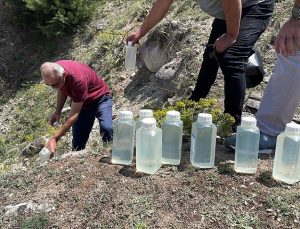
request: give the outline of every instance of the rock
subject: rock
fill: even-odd
[[[28,157],[32,156],[39,153],[42,148],[44,147],[46,139],[44,138],[46,137],[40,137],[36,139],[32,142],[27,145],[22,151],[22,155]]]
[[[174,61],[172,61],[162,66],[159,70],[155,75],[156,79],[165,80],[172,80],[173,77],[178,68],[178,63],[177,63]]]
[[[249,96],[249,98],[251,98],[257,100],[261,100],[262,96],[262,95],[256,92],[251,92]]]
[[[55,210],[55,207],[47,203],[38,205],[40,204],[33,203],[30,201],[28,202],[26,202],[15,205],[9,205],[5,207],[5,216],[9,216],[13,215],[17,216],[18,215],[23,214],[29,211],[38,212],[50,212],[51,210]]]
[[[80,157],[84,156],[89,152],[90,152],[89,150],[85,149],[86,150],[78,151],[71,152],[61,155],[61,158],[64,159],[70,157]]]
[[[299,124],[300,124],[300,115],[299,114],[295,114],[293,118],[293,121]]]
[[[143,45],[140,50],[143,61],[145,64],[148,70],[152,72],[157,72],[162,66],[170,61],[165,49],[161,47],[159,41],[152,41]]]
[[[124,75],[120,75],[120,80],[122,81],[126,79],[126,76]]]
[[[255,100],[251,99],[250,98],[247,102],[246,106],[249,108],[255,109],[258,110],[260,103],[260,101]]]

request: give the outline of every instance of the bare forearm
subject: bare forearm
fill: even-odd
[[[140,32],[142,36],[143,36],[148,32],[159,22],[163,19],[173,2],[173,0],[156,0],[153,5],[151,10],[150,10],[149,14],[142,25],[140,29]]]
[[[294,5],[299,6],[300,6],[300,0],[294,0]]]
[[[67,97],[61,90],[58,90],[57,95],[57,100],[56,111],[57,113],[61,113],[62,110],[66,101]]]
[[[78,116],[78,114],[74,114],[76,115],[70,115],[64,124],[57,130],[53,136],[56,140],[57,141],[67,132],[68,132],[73,125],[77,120]]]
[[[234,37],[237,37],[239,33],[240,23],[241,20],[242,6],[241,0],[221,0],[221,1],[225,16],[226,19],[227,33],[228,34]]]

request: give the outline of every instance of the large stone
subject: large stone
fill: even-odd
[[[256,100],[250,99],[247,101],[247,107],[250,108],[258,110],[260,103],[261,102]]]
[[[55,207],[47,203],[43,204],[39,204],[28,201],[30,202],[26,202],[15,205],[9,205],[5,207],[5,216],[9,216],[13,215],[17,216],[18,215],[23,214],[29,211],[38,212],[50,212],[51,210],[55,210]]]
[[[27,145],[22,151],[22,155],[28,157],[32,156],[39,153],[44,146],[45,145],[45,141],[46,141],[45,137],[40,137],[36,139],[32,142],[28,144]]]
[[[155,75],[156,79],[161,80],[172,80],[174,78],[174,74],[175,74],[178,68],[178,62],[174,61],[172,61],[162,66],[159,70]]]
[[[157,72],[163,65],[170,61],[170,60],[166,52],[166,48],[164,48],[160,45],[159,41],[152,41],[143,45],[140,50],[143,61],[149,71],[153,72]]]
[[[155,75],[154,80],[154,87],[162,91],[165,91],[165,95],[169,95],[167,96],[174,94],[178,86],[177,84],[176,77],[177,77],[176,73],[180,64],[180,60],[175,60],[173,61],[168,63],[162,66],[159,70]]]

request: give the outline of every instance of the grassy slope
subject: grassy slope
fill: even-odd
[[[52,163],[45,167],[39,167],[34,157],[28,160],[18,156],[21,148],[40,135],[48,136],[53,130],[46,124],[46,118],[52,111],[55,101],[53,91],[39,84],[29,82],[14,97],[10,102],[0,108],[7,113],[0,120],[2,124],[8,126],[8,134],[0,137],[4,142],[6,153],[0,157],[1,162],[0,191],[5,194],[0,196],[0,227],[10,228],[33,223],[44,223],[51,227],[68,228],[73,227],[134,228],[213,228],[217,227],[226,228],[230,227],[245,228],[266,228],[299,227],[299,185],[291,186],[282,186],[272,182],[270,175],[273,158],[260,160],[258,173],[254,176],[230,175],[232,170],[219,164],[217,169],[204,171],[193,169],[188,162],[187,148],[185,149],[183,164],[179,167],[164,167],[158,175],[135,178],[131,169],[98,162],[99,158],[109,155],[108,151],[98,146],[96,142],[91,142],[92,148],[99,152],[99,156],[89,156],[82,158],[67,159]],[[91,65],[104,76],[114,90],[115,86],[122,83],[121,75],[128,75],[123,70],[124,47],[122,40],[128,32],[135,28],[144,17],[152,1],[136,1],[110,1],[99,7],[97,12],[91,23],[80,29],[68,46],[73,47],[55,56],[77,59]],[[207,37],[207,25],[211,19],[200,12],[192,1],[177,1],[166,20],[179,20],[184,26],[191,27],[191,32],[182,48],[182,52],[190,56],[181,70],[181,74],[197,73],[201,58],[198,54],[190,51],[197,49],[202,50]],[[270,27],[257,45],[265,54],[264,59],[268,73],[272,71],[275,56],[269,44],[290,7],[290,1],[280,1]],[[35,213],[21,214],[17,217],[3,217],[4,212],[2,207],[31,200],[39,203],[52,203],[57,209],[45,215],[36,215]],[[211,98],[220,95],[220,88],[215,86],[210,94]],[[61,147],[62,151],[69,142],[66,138]],[[192,85],[194,80],[187,79],[187,86]],[[2,173],[12,169],[16,172]],[[221,158],[223,149],[219,148]]]

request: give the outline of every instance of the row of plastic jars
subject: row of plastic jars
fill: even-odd
[[[161,164],[179,165],[181,158],[182,139],[183,129],[183,123],[180,119],[180,113],[176,111],[168,111],[164,122],[162,126],[162,130],[156,126],[156,122],[153,116],[153,112],[150,110],[141,110],[139,114],[139,118],[136,124],[136,157],[137,171],[153,174],[160,168]],[[214,165],[216,138],[216,128],[212,121],[212,116],[209,114],[199,114],[198,117],[197,122],[193,123],[192,133],[191,158],[190,156],[191,162],[195,167],[204,168],[212,168]],[[118,164],[129,165],[131,164],[133,156],[134,140],[134,129],[135,129],[132,112],[128,111],[121,111],[118,119],[115,124],[112,152],[112,163]]]

